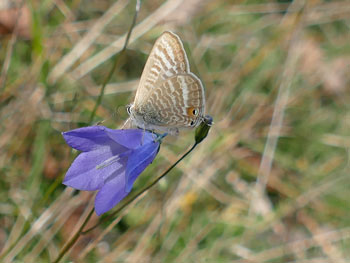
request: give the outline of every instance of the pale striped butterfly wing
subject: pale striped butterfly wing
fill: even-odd
[[[188,60],[180,38],[172,32],[166,31],[159,37],[154,45],[144,68],[134,102],[129,109],[130,118],[138,127],[151,130],[159,130],[172,133],[176,133],[179,128],[193,127],[197,126],[203,117],[205,104],[204,90],[201,82],[190,70]]]

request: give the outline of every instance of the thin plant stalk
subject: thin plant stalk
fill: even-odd
[[[60,252],[58,256],[55,261],[52,262],[54,263],[58,263],[69,250],[76,242],[80,236],[81,233],[84,228],[90,219],[94,211],[94,208],[92,208],[88,215],[81,226],[68,243],[66,243],[66,244]]]
[[[152,187],[165,176],[180,162],[195,149],[197,145],[203,141],[206,137],[213,122],[212,117],[208,116],[203,117],[202,122],[195,132],[195,142],[193,146],[185,153],[174,163],[161,175],[148,185],[142,189],[136,194],[130,198],[114,212],[107,217],[103,220],[102,220],[94,226],[84,231],[83,230],[86,225],[91,217],[95,209],[91,209],[91,210],[82,225],[74,235],[70,241],[64,246],[56,260],[52,263],[58,263],[69,250],[76,242],[81,235],[89,232],[94,229],[105,220],[109,219],[109,218],[113,217],[127,206],[144,193]]]
[[[125,61],[125,55],[127,46],[133,29],[136,23],[137,16],[140,9],[140,0],[136,1],[135,13],[133,18],[132,23],[127,34],[126,39],[124,43],[124,45],[120,53],[119,54],[119,60],[118,58],[114,59],[114,63],[101,88],[100,93],[98,97],[94,107],[91,113],[89,121],[89,124],[92,124],[98,108],[101,103],[103,98],[106,85],[107,85],[112,77],[114,72],[115,72],[116,68],[120,68],[120,67]]]
[[[90,125],[92,123],[95,116],[98,108],[102,101],[104,94],[105,88],[107,84],[110,80],[115,70],[120,67],[125,60],[125,52],[133,29],[136,23],[137,16],[140,9],[140,0],[136,1],[135,13],[133,18],[132,23],[127,34],[125,42],[122,50],[119,57],[115,59],[113,65],[102,86],[98,98],[94,107],[91,113],[89,121]],[[58,256],[53,263],[58,263],[76,242],[81,234],[83,229],[86,225],[90,219],[94,211],[93,207],[81,226],[71,239],[63,248],[60,252]]]
[[[56,259],[53,263],[58,263],[69,250],[76,242],[81,235],[87,233],[91,231],[101,224],[104,221],[109,219],[113,217],[121,211],[141,195],[148,190],[153,186],[160,180],[165,176],[180,162],[189,154],[192,152],[199,143],[200,142],[197,142],[184,154],[173,164],[161,175],[148,185],[142,189],[136,194],[125,202],[125,203],[103,220],[102,220],[98,223],[92,227],[83,232],[83,230],[86,225],[91,217],[94,211],[94,208],[92,208],[82,225],[74,235],[71,239],[63,248]]]
[[[91,231],[96,228],[102,223],[114,217],[126,207],[148,190],[164,177],[180,162],[190,153],[194,150],[198,143],[196,143],[183,155],[173,164],[161,175],[148,185],[140,190],[136,194],[129,198],[115,211],[102,220],[100,220],[97,224],[90,228],[85,231],[82,232],[82,234],[85,234]]]
[[[207,115],[205,116],[204,116],[201,123],[197,129],[195,131],[195,142],[193,146],[185,153],[173,164],[161,175],[148,185],[142,189],[137,193],[133,196],[129,198],[115,211],[92,227],[81,233],[85,234],[89,232],[94,229],[103,222],[111,218],[112,218],[140,196],[148,190],[164,177],[180,162],[189,154],[195,149],[197,145],[201,143],[207,136],[210,129],[213,124],[213,119],[211,116]]]

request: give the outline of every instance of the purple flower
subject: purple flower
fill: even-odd
[[[95,199],[95,210],[98,216],[110,210],[122,200],[131,190],[134,182],[140,174],[154,159],[158,152],[160,145],[159,140],[156,140],[156,135],[149,132],[138,129],[115,130],[107,128],[103,126],[92,126],[81,128],[62,133],[64,138],[69,146],[82,152],[74,161],[67,172],[63,182],[66,185],[79,190],[86,190],[90,191],[99,190]]]

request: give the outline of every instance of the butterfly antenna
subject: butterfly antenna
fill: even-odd
[[[98,126],[103,124],[106,120],[102,120],[97,122],[92,126]]]
[[[126,129],[130,127],[130,125],[131,121],[130,116],[124,123],[121,128],[122,129]]]
[[[141,145],[143,145],[144,137],[146,132],[145,125],[143,128],[143,132],[142,136]]]

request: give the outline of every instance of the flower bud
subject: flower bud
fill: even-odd
[[[196,144],[199,144],[207,135],[213,123],[213,119],[211,116],[207,115],[205,116],[204,116],[202,121],[198,127],[196,128],[195,135],[195,140]]]

